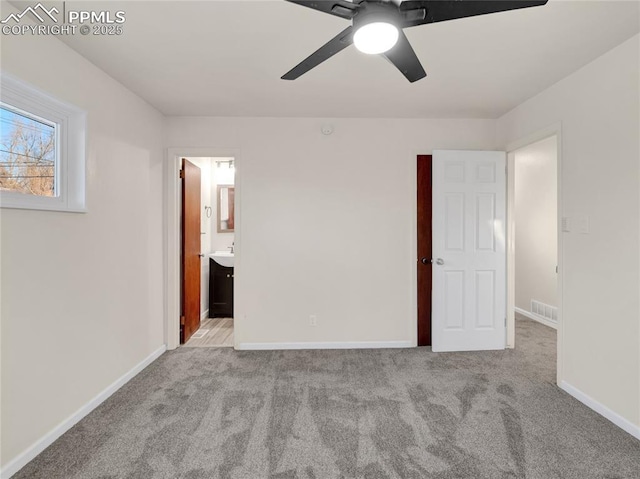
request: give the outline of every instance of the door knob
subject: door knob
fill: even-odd
[[[422,264],[427,265],[432,263],[434,261],[426,257],[421,259]]]
[[[436,264],[441,266],[444,265],[444,260],[442,258],[438,258],[436,261]]]
[[[204,254],[200,254],[198,255],[200,258],[204,258],[206,256]]]

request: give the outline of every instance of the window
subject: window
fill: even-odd
[[[0,104],[0,131],[1,135],[0,154],[0,190],[40,196],[56,196],[56,164],[57,150],[56,125],[46,121],[18,111],[5,104]]]
[[[75,107],[59,101],[40,91],[4,73],[1,77],[0,102],[0,207],[85,212],[85,146],[86,114]]]

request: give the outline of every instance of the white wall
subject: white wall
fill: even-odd
[[[571,218],[575,226],[581,218],[590,218],[590,234],[579,234],[576,229],[563,234],[563,307],[559,333],[564,337],[564,346],[560,353],[560,379],[615,413],[637,428],[640,423],[640,284],[639,280],[640,260],[640,152],[639,35],[634,37],[514,110],[498,120],[498,140],[501,147],[562,121],[562,200],[561,215]]]
[[[548,305],[557,307],[557,276],[556,272],[557,260],[557,137],[554,136],[515,151],[515,306],[531,313],[531,300],[536,300]]]
[[[236,344],[324,342],[387,341],[416,342],[415,295],[416,247],[415,172],[416,154],[431,152],[433,148],[492,149],[495,145],[495,121],[465,120],[269,119],[169,118],[167,122],[167,146],[174,148],[231,148],[240,150],[236,180],[240,217],[236,236]],[[328,121],[336,128],[332,136],[323,136],[321,126]],[[311,314],[317,315],[318,325],[312,328],[308,322]]]
[[[4,36],[1,45],[2,70],[88,112],[87,196],[88,214],[0,209],[1,228],[2,340],[1,347],[1,462],[3,469],[19,455],[139,363],[163,346],[163,241],[162,144],[163,118],[158,112],[55,38],[42,36]]]

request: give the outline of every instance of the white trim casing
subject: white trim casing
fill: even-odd
[[[372,341],[370,342],[311,342],[289,343],[241,343],[235,348],[238,350],[316,350],[359,349],[412,348],[416,345],[411,341]]]
[[[507,293],[507,301],[506,348],[511,349],[515,348],[515,253],[515,166],[515,151],[507,152],[507,216],[506,233]]]
[[[597,401],[565,381],[560,382],[560,388],[573,397],[594,411],[607,419],[631,435],[640,440],[640,425],[634,424]]]
[[[515,312],[516,312],[530,319],[557,330],[558,326],[557,322],[551,321],[543,317],[531,312],[522,309],[515,306]]]
[[[87,116],[86,112],[74,106],[59,100],[25,82],[5,73],[0,73],[0,100],[9,105],[28,114],[34,115],[56,124],[56,196],[50,197],[31,195],[7,191],[0,191],[0,207],[7,208],[46,210],[70,212],[86,212],[86,179],[85,175],[86,151]]]
[[[166,345],[163,345],[109,386],[36,442],[7,464],[0,472],[0,479],[8,479],[15,474],[81,420],[116,392],[134,377],[163,354],[167,350]]]
[[[417,182],[417,177],[418,157],[422,155],[432,155],[432,150],[425,154],[424,150],[414,150],[412,153],[409,181],[405,192],[409,195],[411,208],[410,212],[412,220],[411,226],[410,247],[416,261],[410,261],[407,266],[411,281],[410,298],[411,303],[409,329],[408,336],[411,340],[411,347],[418,347],[418,264],[420,259],[417,255],[418,249],[418,217],[417,213],[418,209]]]

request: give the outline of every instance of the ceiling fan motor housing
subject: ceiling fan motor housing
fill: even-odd
[[[393,3],[379,2],[371,2],[367,1],[362,3],[356,14],[353,18],[353,26],[356,31],[361,27],[368,24],[378,22],[389,23],[400,29],[401,27],[401,16],[397,7]]]

